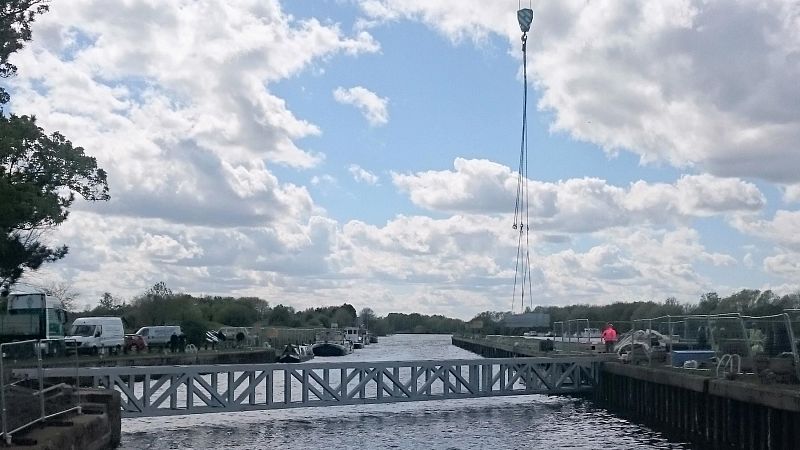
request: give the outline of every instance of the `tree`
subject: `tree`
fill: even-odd
[[[69,209],[78,195],[89,201],[109,200],[106,171],[98,167],[95,158],[85,155],[82,147],[76,147],[60,133],[47,134],[38,126],[34,116],[7,114],[0,108],[0,198],[4,199],[0,205],[0,284],[13,285],[26,270],[37,270],[43,263],[56,261],[67,255],[68,246],[51,247],[42,242],[43,235],[67,219]],[[48,6],[44,0],[7,0],[0,8],[0,79],[16,75],[16,67],[9,62],[9,56],[31,39],[30,25],[37,15],[48,11]],[[9,102],[9,94],[0,88],[0,105]]]
[[[59,300],[62,308],[67,311],[75,311],[77,299],[80,295],[73,287],[71,283],[65,282],[53,282],[41,288],[48,295],[54,297]]]
[[[171,289],[169,289],[163,280],[154,285],[145,292],[145,296],[152,299],[166,299],[171,297],[174,295]]]
[[[10,55],[23,48],[24,43],[31,40],[32,34],[30,26],[37,16],[48,11],[49,7],[46,0],[4,0],[0,10],[0,77],[7,78],[16,74],[18,68],[9,62]],[[0,86],[0,105],[9,102],[9,94]]]
[[[374,312],[371,308],[365,307],[360,311],[359,318],[360,322],[367,330],[371,329],[371,324],[375,322],[376,316]]]

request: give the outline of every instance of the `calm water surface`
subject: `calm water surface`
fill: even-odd
[[[122,449],[259,449],[284,448],[312,449],[555,449],[676,449],[691,448],[686,444],[672,442],[659,433],[615,416],[587,401],[554,396],[530,395],[526,396],[355,406],[329,407],[136,419],[122,419]],[[413,335],[394,335],[344,357],[314,358],[316,362],[440,359],[467,359],[480,357],[451,345],[449,336]]]

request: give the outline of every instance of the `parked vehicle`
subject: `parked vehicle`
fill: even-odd
[[[172,336],[174,335],[180,338],[184,334],[180,326],[171,325],[167,326],[146,326],[139,329],[135,334],[143,338],[148,348],[162,348],[169,347],[171,342]]]
[[[147,343],[143,337],[139,335],[135,334],[125,334],[125,339],[124,352],[141,352],[147,350]]]
[[[35,339],[42,340],[42,349],[45,354],[56,355],[64,352],[64,341],[66,318],[66,312],[57,299],[42,293],[13,293],[8,295],[6,314],[0,315],[0,343]]]
[[[125,345],[123,324],[120,317],[85,317],[76,319],[70,329],[69,334],[65,339],[68,349],[74,349],[80,352],[87,352],[93,354],[97,354],[104,349],[108,349],[113,353],[119,354]]]

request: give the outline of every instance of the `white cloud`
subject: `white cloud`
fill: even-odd
[[[379,46],[367,32],[348,37],[334,24],[322,24],[317,19],[297,20],[282,11],[277,1],[232,3],[221,1],[174,2],[156,7],[149,1],[135,0],[113,9],[96,0],[53,2],[50,12],[36,21],[35,39],[14,57],[21,75],[10,80],[13,88],[11,110],[36,114],[44,129],[58,129],[76,143],[85,147],[109,173],[112,201],[101,209],[108,214],[160,218],[178,223],[254,226],[275,220],[306,219],[316,210],[305,187],[280,182],[270,171],[271,164],[307,169],[325,158],[296,146],[295,140],[320,133],[320,129],[290,112],[283,100],[270,93],[268,85],[299,73],[319,60],[336,55],[378,51]]]
[[[455,159],[454,169],[392,175],[393,182],[418,206],[433,211],[439,218],[399,215],[382,224],[328,219],[305,187],[277,178],[275,165],[301,170],[321,165],[326,157],[300,146],[323,130],[293,113],[269,86],[309,70],[322,74],[327,59],[378,51],[379,45],[365,30],[349,34],[328,20],[298,19],[282,11],[278,1],[186,1],[159,3],[131,0],[109,9],[99,0],[54,1],[51,12],[36,22],[33,42],[14,57],[22,75],[13,80],[14,110],[36,114],[45,130],[59,130],[92,153],[109,172],[113,199],[109,204],[80,204],[50,239],[71,245],[70,257],[37,275],[73,281],[88,300],[106,291],[131,297],[161,279],[176,290],[200,294],[256,295],[300,308],[348,302],[379,312],[416,311],[468,318],[479,311],[509,308],[517,241],[506,216],[513,207],[516,179],[510,168],[485,160]],[[705,61],[686,45],[685,29],[698,34],[699,19],[718,18],[720,30],[738,30],[715,2],[693,7],[698,12],[687,15],[678,3],[618,6],[612,2],[536,4],[537,20],[531,37],[532,69],[543,97],[542,106],[555,112],[555,125],[582,139],[639,153],[643,158],[706,169],[712,174],[684,175],[673,183],[639,182],[619,187],[594,177],[530,183],[536,230],[531,237],[536,303],[565,303],[664,298],[694,299],[712,283],[703,273],[705,265],[735,265],[734,257],[704,248],[699,233],[686,225],[696,217],[730,216],[739,230],[775,241],[780,249],[763,263],[771,273],[795,274],[790,257],[798,231],[792,211],[779,212],[773,220],[760,220],[752,214],[764,208],[765,198],[752,182],[716,176],[743,173],[777,180],[783,172],[797,174],[796,160],[779,145],[797,123],[791,92],[776,96],[795,67],[783,50],[796,42],[784,25],[764,29],[774,33],[766,65],[760,53],[744,69],[762,68],[764,74],[726,104],[714,89],[684,80],[683,56],[703,80],[714,78],[719,61]],[[453,40],[482,40],[494,32],[508,36],[516,51],[519,33],[507,8],[476,1],[443,2],[363,1],[371,27],[407,16],[431,24]],[[340,100],[358,107],[374,126],[388,122],[387,100],[359,86],[338,89]],[[724,69],[719,90],[729,89],[750,72]],[[359,181],[376,185],[378,176],[354,164],[347,169]],[[763,147],[764,168],[752,170],[753,142]],[[643,7],[656,9],[638,25],[625,18]],[[675,46],[655,51],[669,32],[678,34]],[[330,175],[316,175],[309,182],[318,186],[337,183]],[[781,8],[765,8],[758,17],[785,14]],[[619,60],[615,53],[634,55],[636,64]],[[794,188],[787,188],[785,198],[795,198]],[[751,57],[749,42],[738,43]],[[751,5],[737,2],[734,13]],[[785,157],[776,170],[776,154]]]
[[[372,91],[360,86],[356,86],[348,89],[341,87],[336,88],[333,92],[334,99],[339,103],[356,106],[372,126],[384,125],[388,123],[389,117],[387,105],[389,99],[380,97]]]
[[[311,178],[310,183],[315,186],[323,184],[334,185],[338,183],[336,178],[328,174],[324,174],[320,176],[316,175]]]
[[[542,97],[538,107],[554,113],[553,129],[565,132],[578,139],[598,144],[611,153],[623,150],[637,153],[643,162],[664,161],[681,168],[697,167],[719,176],[751,176],[779,182],[800,182],[800,107],[800,89],[796,89],[800,71],[800,12],[794,0],[736,1],[667,0],[631,3],[608,1],[533,2],[536,17],[528,40],[530,73]],[[456,42],[468,37],[479,42],[493,32],[507,37],[515,55],[519,55],[519,33],[508,5],[475,0],[424,1],[420,0],[361,0],[362,10],[373,21],[419,20]]]
[[[378,176],[364,169],[357,164],[351,164],[348,169],[355,181],[365,183],[371,185],[376,185],[379,180]]]
[[[783,200],[787,203],[796,203],[800,202],[800,184],[791,184],[793,185],[788,185],[784,187]]]
[[[764,207],[766,199],[754,184],[737,179],[726,179],[704,174],[682,176],[674,184],[637,182],[626,188],[609,185],[606,181],[594,178],[569,179],[553,183],[530,180],[528,184],[532,223],[538,229],[565,232],[581,232],[594,231],[608,227],[640,223],[660,223],[734,212],[756,212]],[[414,204],[433,211],[465,213],[507,213],[513,210],[518,176],[507,167],[487,160],[470,160],[456,158],[453,171],[430,171],[413,174],[393,174],[393,184],[408,194]]]
[[[735,217],[732,222],[733,226],[742,232],[773,242],[785,249],[790,249],[794,251],[800,252],[800,211],[779,210],[775,212],[774,217],[770,220],[747,216]]]

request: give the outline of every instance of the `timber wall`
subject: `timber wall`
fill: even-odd
[[[620,415],[651,426],[672,436],[676,436],[712,448],[769,449],[800,449],[800,388],[788,385],[763,385],[684,373],[678,370],[625,365],[618,363],[604,363],[601,372],[600,382],[595,391],[595,400]]]

